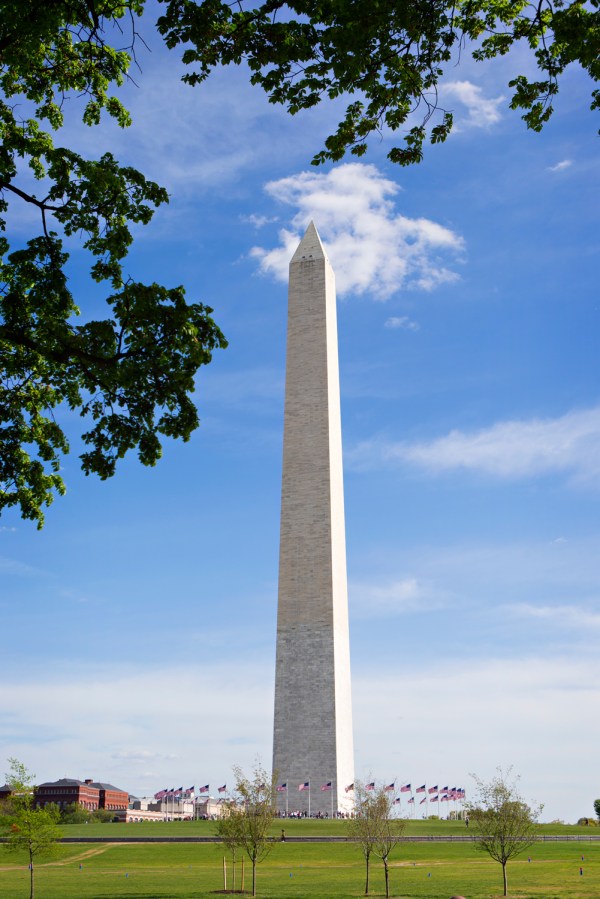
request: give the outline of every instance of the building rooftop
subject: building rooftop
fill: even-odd
[[[107,790],[119,792],[123,793],[128,795],[128,792],[111,784],[99,782],[93,782],[88,785],[100,790]]]

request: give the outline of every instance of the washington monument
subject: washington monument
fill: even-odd
[[[354,772],[341,432],[335,278],[315,227],[311,223],[290,262],[278,605],[273,770],[278,773],[278,809],[327,814],[351,809]]]

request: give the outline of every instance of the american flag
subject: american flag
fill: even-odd
[[[394,804],[401,804],[401,799],[402,798],[398,797],[394,799]]]
[[[438,791],[438,787],[436,784],[436,786],[429,788],[428,793],[430,794],[437,793]]]
[[[410,792],[411,790],[411,784],[409,783],[404,785],[403,785],[400,790],[401,794],[403,792]]]
[[[418,793],[424,793],[426,789],[426,784],[424,784],[417,788],[415,792]]]
[[[224,785],[218,788],[218,793],[225,793],[226,791],[226,784],[224,784]]]
[[[276,787],[276,791],[279,792],[287,792],[287,783],[282,783],[282,784]]]
[[[427,802],[427,797],[423,798],[420,802],[420,806],[421,805]]]
[[[414,805],[414,797],[412,797],[408,800],[408,804],[409,804],[413,803]]]
[[[391,784],[384,786],[384,791],[394,791],[395,787],[395,782],[392,782]]]
[[[311,782],[307,781],[298,786],[298,791],[302,791],[310,789],[310,783]]]
[[[354,791],[354,783],[351,783],[351,784],[345,787],[345,792],[347,793],[351,791]]]
[[[321,791],[330,791],[332,788],[332,782],[327,782],[321,786]]]
[[[441,801],[449,801],[449,797],[450,798],[448,794],[444,794],[441,798]]]
[[[370,791],[374,790],[375,788],[375,782],[372,782],[365,785],[365,790]]]
[[[439,797],[440,796],[436,795],[432,797],[430,801],[434,802],[438,802],[439,801]]]
[[[198,792],[201,793],[208,793],[209,791],[209,784],[207,784],[199,788]]]

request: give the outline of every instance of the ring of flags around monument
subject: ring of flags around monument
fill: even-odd
[[[437,784],[428,789],[425,782],[414,790],[414,794],[425,794],[424,798],[420,800],[419,805],[431,802],[455,801],[463,802],[467,796],[463,787],[451,787],[445,786],[440,788]],[[415,800],[411,783],[403,783],[398,790],[399,794],[406,793],[410,793],[411,797],[406,801],[410,804],[414,804]],[[393,782],[382,787],[385,792],[395,792],[397,783]],[[297,785],[300,792],[310,790],[310,780]],[[328,781],[320,786],[320,791],[329,791],[333,789],[332,781]],[[288,791],[288,785],[285,781],[276,787],[276,791],[280,793]],[[364,785],[365,791],[374,791],[376,787],[375,780]],[[354,792],[355,788],[354,782],[344,788],[346,793]],[[399,795],[393,800],[396,804],[401,804],[401,796]]]
[[[446,802],[464,802],[466,795],[465,788],[434,785],[429,787],[424,783],[414,790],[414,794],[424,794],[423,798],[419,800],[419,806],[435,803]],[[184,790],[183,786],[176,788],[167,788],[154,794],[155,800],[193,800],[195,796],[195,788],[192,784],[190,788]],[[411,793],[406,804],[415,806],[416,802],[411,783],[402,783],[392,803],[401,806],[403,793]],[[299,784],[297,788],[299,792],[310,791],[311,785],[309,780]],[[283,782],[275,787],[277,793],[288,793],[288,782]],[[396,781],[383,785],[384,792],[396,792]],[[333,781],[327,781],[321,785],[320,790],[326,792],[333,790]],[[208,783],[197,789],[197,794],[208,794],[210,787]],[[376,787],[375,780],[364,785],[365,791],[374,791]],[[355,791],[355,782],[344,787],[345,793],[351,793]],[[225,783],[216,790],[220,794],[227,794],[227,787]]]

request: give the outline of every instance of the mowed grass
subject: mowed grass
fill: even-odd
[[[69,837],[152,836],[215,836],[217,823],[213,821],[177,821],[172,823],[156,822],[132,823],[126,825],[121,823],[60,825],[64,835]],[[322,819],[277,819],[270,832],[278,837],[283,827],[289,836],[344,836],[347,831],[347,822],[342,820]],[[424,820],[406,820],[406,835],[462,836],[469,833],[462,821]],[[539,824],[538,829],[540,835],[546,834],[578,836],[600,836],[600,828],[560,824]]]
[[[207,899],[223,888],[222,873],[223,847],[219,844],[158,844],[73,844],[60,847],[60,857],[36,865],[36,899],[178,899]],[[501,868],[469,844],[403,844],[396,852],[391,865],[391,895],[400,899],[447,899],[456,894],[472,899],[494,899],[502,893]],[[279,843],[258,869],[258,895],[267,899],[334,899],[364,895],[364,865],[359,847],[354,844],[325,844]],[[537,845],[509,865],[509,894],[514,899],[595,899],[600,896],[600,846],[592,843],[546,843]],[[28,896],[28,872],[24,860],[0,850],[0,896],[12,899]],[[371,885],[373,897],[383,895],[383,874],[380,862],[372,865]],[[251,889],[251,868],[245,861],[245,889]],[[236,885],[239,889],[240,866],[238,862]],[[231,866],[228,858],[229,884],[231,889]]]

